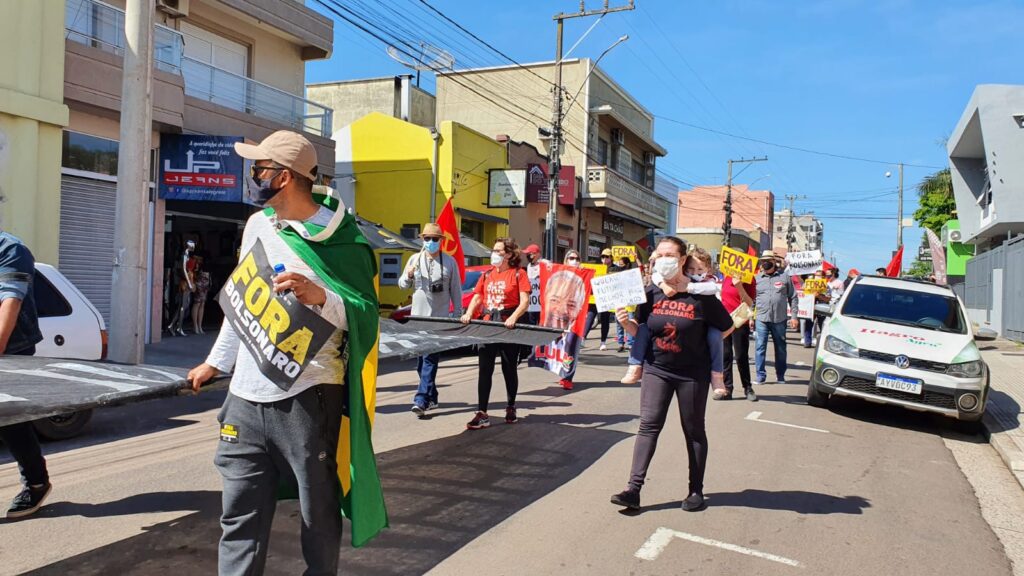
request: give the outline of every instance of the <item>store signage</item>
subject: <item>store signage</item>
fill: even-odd
[[[488,171],[488,207],[496,208],[525,207],[527,171],[523,170],[492,169]]]
[[[604,217],[602,229],[604,233],[610,235],[618,237],[622,237],[624,233],[624,223],[620,220],[607,215]]]
[[[168,200],[214,201],[221,202],[242,202],[244,160],[234,152],[233,144],[244,141],[239,137],[175,134],[161,134],[159,197]]]
[[[547,204],[549,200],[547,170],[547,166],[542,164],[528,164],[526,172],[526,202]],[[558,203],[564,205],[571,206],[575,205],[575,195],[576,183],[574,166],[562,166],[560,170]]]

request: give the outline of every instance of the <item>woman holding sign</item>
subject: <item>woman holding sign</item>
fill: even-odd
[[[637,335],[640,323],[647,323],[649,353],[644,365],[641,392],[640,427],[635,443],[630,477],[626,490],[611,497],[611,503],[633,509],[640,508],[640,492],[673,396],[677,398],[689,459],[689,493],[682,505],[683,510],[694,511],[704,508],[703,482],[708,446],[705,424],[705,413],[711,377],[711,357],[708,344],[708,328],[715,327],[725,335],[732,333],[733,325],[731,317],[716,297],[692,294],[687,291],[689,281],[683,273],[686,256],[684,243],[675,237],[665,237],[657,246],[654,269],[675,293],[669,297],[660,286],[647,287],[647,303],[638,306],[635,321],[621,308],[615,315],[630,334]]]

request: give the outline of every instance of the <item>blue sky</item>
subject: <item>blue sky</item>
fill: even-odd
[[[728,159],[768,155],[768,162],[753,164],[734,181],[773,190],[778,211],[788,193],[807,197],[795,202],[796,212],[814,211],[825,223],[825,257],[834,253],[841,269],[872,270],[887,263],[896,245],[896,166],[810,154],[712,133],[679,124],[674,120],[755,139],[858,158],[940,167],[948,164],[944,146],[977,83],[1021,83],[1024,48],[1018,30],[1024,19],[1024,3],[1010,0],[759,0],[699,2],[676,0],[636,0],[636,11],[607,15],[572,54],[595,58],[624,33],[631,38],[602,59],[601,66],[656,116],[655,137],[670,152],[658,165],[673,178],[696,184],[723,183]],[[555,31],[552,14],[577,10],[578,0],[527,0],[507,1],[431,0],[431,4],[520,63],[553,59]],[[380,42],[340,21],[335,24],[334,56],[307,66],[307,81],[314,82],[399,74],[406,70],[389,58]],[[408,38],[438,43],[456,53],[456,67],[507,64],[503,59],[428,16],[419,0],[338,0],[356,10],[362,5],[408,22]],[[917,207],[916,184],[935,168],[906,167],[904,215],[908,218]],[[593,22],[593,18],[567,22],[565,46],[568,50]],[[921,237],[919,228],[904,230],[908,267]],[[433,80],[425,72],[422,87],[433,90]],[[601,6],[600,0],[587,0],[588,9]],[[322,11],[316,0],[307,0],[308,5]]]

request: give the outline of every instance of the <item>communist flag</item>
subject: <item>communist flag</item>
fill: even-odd
[[[904,247],[900,245],[900,247],[889,264],[886,269],[886,276],[896,278],[900,277],[902,270],[902,259]]]
[[[441,246],[443,252],[453,257],[458,265],[461,283],[465,281],[465,260],[458,227],[453,207],[451,198],[449,198],[437,219],[437,223],[444,235]]]

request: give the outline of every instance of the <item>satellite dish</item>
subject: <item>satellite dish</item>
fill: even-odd
[[[410,48],[406,50],[391,46],[387,46],[387,54],[393,59],[406,67],[417,71],[417,86],[419,82],[419,71],[436,71],[453,70],[455,61],[454,57],[448,52],[440,48],[426,43],[420,42],[414,59],[407,54],[415,49]]]

